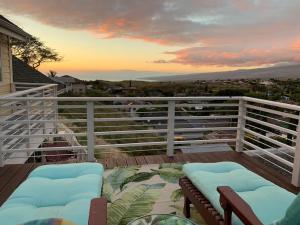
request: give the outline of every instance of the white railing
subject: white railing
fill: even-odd
[[[49,84],[47,85],[41,86],[3,96],[0,97],[0,105],[1,109],[0,116],[0,150],[0,165],[7,163],[24,163],[29,156],[33,154],[33,151],[23,152],[19,151],[15,151],[12,149],[20,148],[24,149],[37,148],[43,143],[44,138],[37,136],[41,134],[55,133],[56,131],[55,125],[51,125],[51,123],[39,122],[46,119],[55,120],[56,118],[57,105],[55,101],[39,100],[40,101],[18,100],[21,98],[38,98],[57,97],[57,84]],[[12,102],[11,98],[16,98]]]
[[[299,120],[300,106],[288,104],[247,97],[243,97],[240,101],[240,107],[239,122],[240,126],[237,135],[237,150],[242,151],[262,159],[270,165],[278,167],[287,174],[292,174],[292,183],[296,186],[300,186],[300,149]]]
[[[114,157],[121,158],[129,155],[164,154],[171,156],[177,153],[191,153],[223,150],[244,152],[282,170],[286,174],[292,176],[292,184],[300,186],[300,144],[298,127],[300,107],[293,105],[245,97],[95,97],[91,98],[85,97],[76,98],[70,97],[35,97],[11,97],[4,100],[0,99],[0,104],[7,104],[7,110],[16,110],[16,101],[21,109],[31,116],[16,120],[2,120],[2,129],[0,147],[2,154],[2,164],[15,157],[15,153],[22,153],[26,159],[33,158],[38,161],[40,157],[49,158],[58,154],[80,158],[85,157],[90,161]],[[6,140],[21,137],[29,140],[29,145],[21,148],[17,146],[7,147]],[[23,134],[3,133],[5,126],[20,126],[26,124],[22,128]],[[37,124],[44,127],[43,133],[33,133],[34,128],[27,124]],[[44,146],[32,146],[35,138],[43,139]],[[59,127],[68,127],[64,132],[60,132]],[[46,103],[43,109],[39,106]],[[48,145],[54,142],[57,145]]]
[[[32,83],[18,82],[14,82],[13,84],[16,92],[29,90],[35,88],[45,86],[50,84],[48,83]]]

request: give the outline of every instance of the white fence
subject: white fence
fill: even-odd
[[[2,164],[14,158],[16,153],[26,153],[25,158],[38,157],[32,152],[41,152],[46,157],[51,155],[55,151],[67,155],[77,151],[77,155],[81,154],[91,161],[96,158],[121,157],[130,155],[165,154],[172,156],[177,153],[190,153],[221,150],[232,150],[244,152],[263,160],[273,166],[279,167],[288,174],[292,174],[292,184],[299,186],[300,174],[300,140],[298,140],[299,106],[245,97],[95,97],[91,98],[83,97],[78,98],[70,97],[18,97],[14,96],[0,100],[1,105],[6,104],[8,112],[18,112],[22,109],[23,113],[31,117],[11,120],[4,119],[1,123],[1,135],[0,150],[2,154]],[[12,146],[8,147],[6,139],[25,138],[31,144],[36,137],[45,141],[62,137],[67,140],[76,138],[81,145],[69,143],[68,146],[42,147],[29,145],[24,147]],[[22,127],[23,134],[2,132],[9,126],[20,126],[25,124],[28,126]],[[43,133],[33,133],[32,123],[42,126],[48,123],[49,127],[43,127]],[[73,132],[57,133],[58,124],[64,124]],[[56,142],[64,142],[64,140],[56,140]],[[88,151],[78,151],[84,148]]]
[[[25,149],[38,148],[43,143],[44,137],[38,135],[54,133],[56,132],[56,127],[57,103],[54,101],[47,101],[46,98],[51,97],[56,97],[57,93],[57,85],[53,84],[46,85],[26,90],[17,92],[0,97],[0,105],[1,109],[0,116],[0,164],[8,163],[12,164],[19,163],[24,163],[33,153],[33,151],[29,151],[24,152],[20,151],[16,151],[13,149]],[[43,98],[43,100],[36,101],[24,100],[19,100],[22,98]],[[47,120],[52,122],[40,122]],[[12,102],[11,98],[16,98]]]

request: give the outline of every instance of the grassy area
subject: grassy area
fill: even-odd
[[[158,134],[113,134],[111,135],[97,135],[95,141],[95,145],[118,144],[134,143],[149,142],[158,142],[166,140]],[[97,158],[104,158],[109,155],[135,155],[143,155],[158,154],[163,151],[151,151],[151,149],[166,149],[166,146],[143,146],[139,147],[129,146],[119,148],[115,147],[99,148],[96,147],[95,154]],[[138,130],[146,130],[152,127],[146,122],[130,121],[114,122],[107,121],[107,122],[94,122],[95,132],[123,131]],[[106,109],[95,109],[95,118],[99,119],[104,118],[117,118],[130,117],[130,112],[119,109]],[[86,108],[73,108],[71,109],[59,109],[60,117],[62,119],[86,119]],[[65,122],[66,125],[76,133],[82,133],[87,131],[86,122]],[[79,143],[83,145],[87,145],[87,136],[78,138]],[[72,105],[72,102],[66,103],[65,101],[64,105],[68,104]],[[77,105],[79,103],[74,103]]]

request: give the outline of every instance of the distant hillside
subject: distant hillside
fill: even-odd
[[[165,76],[157,77],[147,78],[148,80],[165,81],[182,81],[205,80],[227,80],[232,79],[230,80],[237,79],[272,79],[270,78],[279,79],[291,79],[300,78],[300,64],[298,65],[291,65],[287,66],[273,67],[257,69],[241,70],[221,72],[203,73],[199,73],[180,75]]]

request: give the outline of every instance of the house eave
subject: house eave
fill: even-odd
[[[1,27],[0,28],[0,33],[1,33],[8,36],[22,41],[26,41],[29,36],[28,34],[28,37],[24,35],[21,35],[5,28]]]
[[[4,16],[2,20],[0,17],[0,33],[2,33],[9,36],[17,39],[22,41],[26,41],[29,37],[30,39],[30,34],[27,33],[23,30],[17,26],[12,23],[9,22],[5,20]]]

